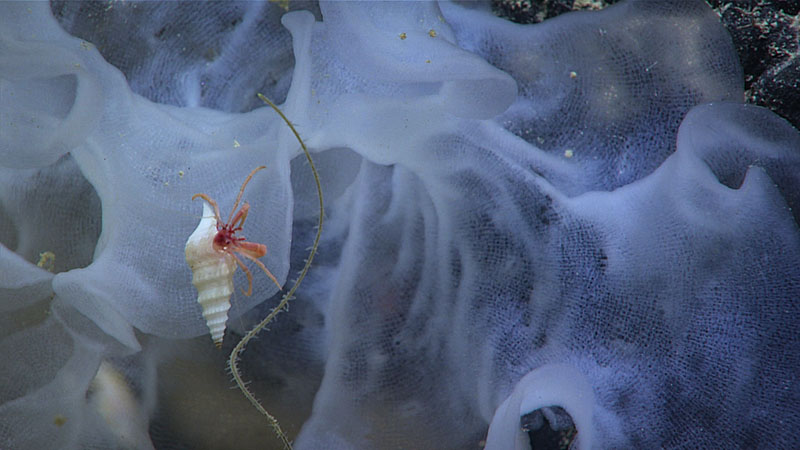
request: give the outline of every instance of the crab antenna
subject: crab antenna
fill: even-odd
[[[205,194],[203,193],[199,193],[192,196],[192,201],[199,197],[203,199],[213,207],[215,214],[215,218],[217,222],[218,226],[220,225],[221,219],[218,206],[216,202]]]
[[[239,204],[246,186],[254,175],[258,171],[266,168],[267,167],[262,165],[252,170],[243,183],[230,214],[227,223],[231,223],[234,214]]]

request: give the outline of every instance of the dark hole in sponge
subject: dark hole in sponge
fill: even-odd
[[[520,419],[520,425],[522,430],[527,433],[532,450],[552,450],[554,449],[565,450],[569,449],[577,434],[577,430],[571,417],[564,409],[558,406],[551,406],[538,409],[524,415]]]

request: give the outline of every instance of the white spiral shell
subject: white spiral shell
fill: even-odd
[[[203,217],[195,230],[188,238],[185,249],[186,260],[193,273],[192,282],[198,292],[197,300],[200,305],[213,341],[217,347],[221,347],[228,317],[228,311],[231,307],[230,298],[233,292],[233,276],[237,267],[234,256],[225,252],[214,250],[213,241],[217,232],[214,211],[207,202],[203,200]]]

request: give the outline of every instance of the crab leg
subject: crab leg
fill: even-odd
[[[218,204],[212,199],[207,195],[203,193],[199,193],[192,196],[192,201],[199,197],[203,199],[213,207],[215,213],[215,217],[217,222],[217,227],[221,226],[220,225],[221,219],[219,212]]]
[[[279,283],[275,277],[265,266],[261,261],[251,256],[247,253],[240,253],[245,257],[249,259],[258,265],[264,272],[275,284],[282,292],[282,287]]]
[[[247,277],[248,281],[248,290],[246,291],[240,288],[240,289],[245,296],[250,296],[252,293],[252,275],[250,271],[238,257],[238,256],[231,252],[230,254],[238,265],[243,270]]]
[[[243,226],[249,212],[249,205],[246,201],[237,213],[233,217],[231,222],[229,222],[231,228],[237,231],[242,229]],[[239,223],[237,227],[237,222]]]
[[[247,177],[243,183],[238,194],[227,223],[231,224],[231,222],[241,199],[245,188],[255,173],[267,167],[262,165],[263,166],[256,167]]]

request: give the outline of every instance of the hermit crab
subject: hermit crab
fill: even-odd
[[[265,245],[247,241],[244,237],[235,235],[241,231],[249,211],[249,205],[246,201],[237,212],[245,188],[255,173],[266,167],[260,165],[248,175],[241,187],[227,222],[222,221],[217,203],[207,195],[202,193],[195,194],[192,199],[201,198],[203,202],[203,216],[195,231],[189,236],[185,249],[186,260],[193,273],[192,282],[198,292],[198,303],[200,304],[213,341],[217,347],[221,347],[230,307],[230,297],[233,292],[233,276],[237,266],[242,268],[248,279],[248,290],[242,289],[243,294],[249,297],[252,293],[252,274],[239,257],[241,256],[252,261],[281,289],[281,285],[274,276],[258,258],[263,257],[267,250]]]

